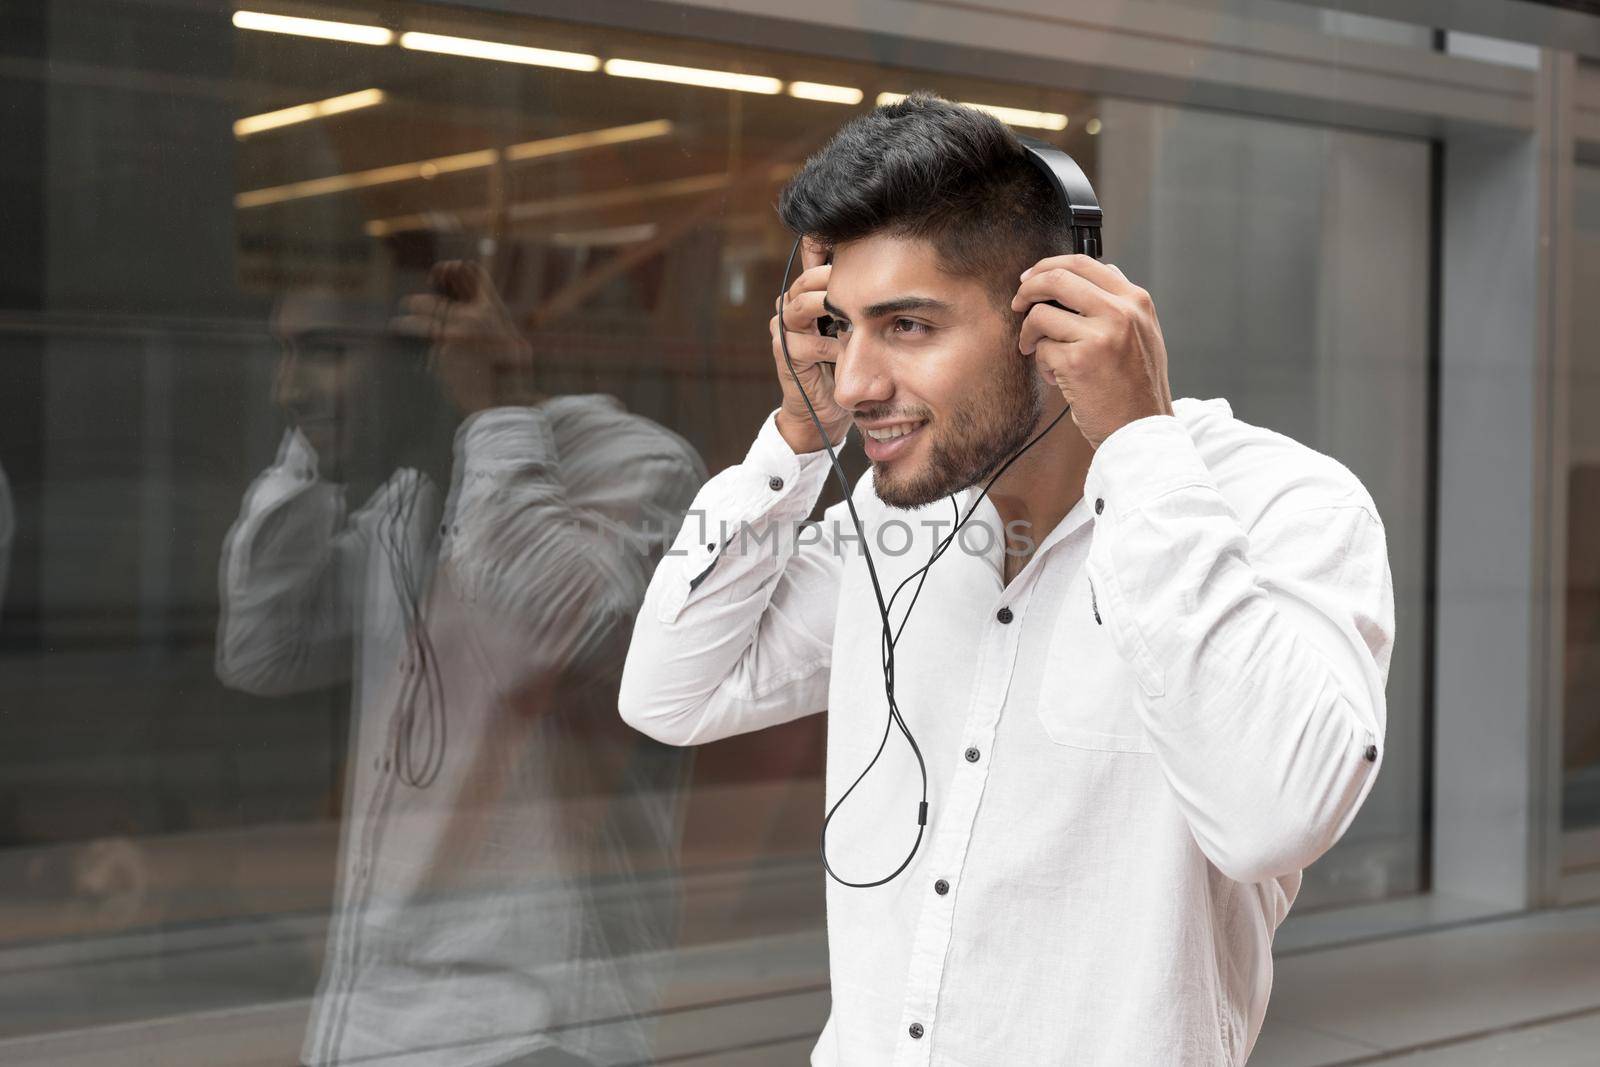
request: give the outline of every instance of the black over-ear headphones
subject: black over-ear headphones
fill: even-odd
[[[801,384],[787,345],[787,331],[781,319],[794,262],[804,237],[797,238],[787,262],[777,304],[779,317],[778,332],[786,364],[827,452],[865,558],[881,618],[882,664],[889,715],[882,740],[869,764],[826,813],[821,833],[821,859],[828,874],[846,887],[868,888],[886,884],[906,869],[920,846],[927,822],[927,774],[925,761],[897,706],[894,690],[895,647],[923,586],[928,570],[947,550],[992,486],[1019,457],[1052,430],[1069,409],[1063,411],[994,472],[963,516],[952,497],[957,519],[950,533],[937,544],[927,563],[905,578],[886,601],[852,495],[852,487],[812,403]],[[876,763],[885,748],[892,726],[902,731],[920,766],[923,792],[917,813],[918,834],[910,852],[893,872],[877,880],[856,883],[840,877],[827,862],[826,845],[827,827],[840,806]],[[1072,236],[1072,252],[1100,258],[1103,251],[1101,236],[1102,213],[1092,187],[1080,166],[1063,150],[1038,139],[1017,135],[1031,162],[1042,171],[1066,213]],[[916,586],[898,628],[891,623],[890,612],[899,594],[915,578]],[[818,319],[819,330],[827,333],[829,319]]]

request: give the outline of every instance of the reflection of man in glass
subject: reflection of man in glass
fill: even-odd
[[[654,1009],[661,977],[643,960],[669,943],[677,904],[662,874],[672,863],[684,763],[675,751],[642,739],[619,722],[614,694],[633,618],[650,572],[704,475],[687,443],[603,395],[542,398],[527,387],[533,355],[478,267],[443,263],[432,272],[436,293],[409,298],[391,330],[373,330],[348,303],[308,296],[284,301],[274,322],[285,348],[277,395],[294,417],[275,462],[250,488],[223,554],[217,668],[225,684],[266,696],[291,693],[349,678],[355,692],[338,899],[303,1057],[306,1062],[459,1065],[617,1063],[649,1059],[644,1017]],[[410,458],[347,517],[343,486],[325,475],[357,479],[365,451],[381,434]],[[442,502],[426,451],[438,404],[417,399],[420,380],[464,417],[447,443],[448,491]],[[409,353],[395,332],[427,342]]]

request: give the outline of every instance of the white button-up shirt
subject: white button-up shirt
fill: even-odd
[[[925,837],[902,875],[870,890],[826,882],[833,1011],[812,1052],[812,1065],[1231,1065],[1245,1062],[1263,1020],[1272,977],[1271,943],[1309,865],[1343,834],[1375,780],[1383,746],[1386,682],[1395,625],[1384,529],[1368,492],[1345,466],[1282,435],[1235,420],[1227,401],[1179,399],[1173,415],[1141,419],[1112,433],[1095,452],[1082,497],[1008,585],[996,509],[982,501],[967,533],[933,568],[896,650],[896,702],[927,763],[929,811]],[[795,456],[768,419],[743,463],[712,478],[649,586],[624,672],[620,705],[629,724],[669,744],[694,745],[828,710],[826,802],[830,809],[869,764],[888,730],[879,613],[850,519],[840,504],[796,535],[830,471],[824,453]],[[835,814],[825,840],[830,866],[849,882],[883,878],[904,860],[915,842],[922,779],[909,744],[893,729],[880,759]],[[881,503],[864,476],[854,494],[886,597],[951,528],[952,501],[901,511]],[[896,627],[912,592],[909,586],[892,608]],[[964,513],[976,489],[955,496]]]

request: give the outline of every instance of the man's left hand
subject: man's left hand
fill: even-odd
[[[520,331],[486,271],[476,263],[457,259],[435,263],[429,277],[432,292],[407,296],[401,301],[402,313],[390,322],[394,330],[430,342],[429,366],[452,403],[463,416],[495,406],[532,406],[543,398],[533,388],[534,357],[532,346]]]
[[[1027,310],[1018,341],[1022,354],[1033,355],[1045,380],[1058,387],[1071,408],[1071,418],[1094,449],[1121,426],[1147,416],[1173,414],[1164,341],[1150,293],[1130,282],[1117,267],[1080,254],[1044,258],[1025,272],[1012,304],[1013,311]],[[1069,311],[1044,303],[1053,299]]]

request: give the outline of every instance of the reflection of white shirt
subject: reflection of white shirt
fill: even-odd
[[[644,1015],[656,1007],[659,980],[625,958],[669,947],[678,901],[637,876],[666,872],[674,858],[685,755],[643,739],[618,722],[614,692],[632,621],[650,573],[704,476],[699,459],[683,440],[601,396],[557,398],[534,408],[496,408],[466,419],[456,434],[453,485],[443,507],[429,478],[401,469],[345,522],[342,489],[318,479],[316,456],[298,430],[287,433],[277,461],[252,485],[224,552],[217,669],[227,685],[270,696],[352,679],[355,707],[338,899],[304,1058],[309,1063],[443,1064],[474,1067],[553,1045],[598,1064],[648,1059]],[[424,625],[407,624],[413,604],[423,604]]]
[[[826,883],[833,1012],[812,1053],[812,1064],[1070,1064],[1112,1067],[1243,1064],[1260,1028],[1272,979],[1271,943],[1309,865],[1339,838],[1375,780],[1385,723],[1385,687],[1395,627],[1384,530],[1368,493],[1344,466],[1285,437],[1234,419],[1226,401],[1183,398],[1172,415],[1141,419],[1117,430],[1097,449],[1080,499],[1008,586],[996,510],[984,500],[971,521],[987,525],[934,564],[896,652],[895,699],[928,764],[927,836],[904,874],[867,890]],[[862,556],[833,532],[855,534],[841,505],[829,509],[820,537],[772,537],[772,528],[807,516],[829,471],[824,454],[794,455],[769,419],[743,462],[707,482],[671,556],[658,569],[642,607],[622,683],[620,706],[629,723],[670,744],[698,744],[828,709],[826,799],[830,808],[870,763],[888,728],[878,614]],[[827,831],[828,860],[842,878],[859,882],[885,877],[912,851],[921,781],[915,757],[897,729],[874,767],[839,809]],[[864,478],[854,492],[886,596],[928,558],[935,536],[953,523],[949,501],[911,512],[887,508]],[[956,494],[963,512],[976,490]]]

